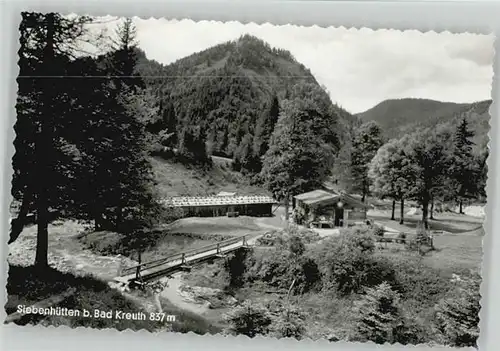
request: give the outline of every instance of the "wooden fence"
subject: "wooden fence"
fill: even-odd
[[[434,248],[434,235],[440,235],[446,233],[443,231],[432,231],[429,235],[422,237],[418,237],[413,233],[398,233],[398,235],[404,234],[406,237],[401,237],[397,236],[391,237],[382,236],[377,238],[376,242],[380,243],[384,243],[386,248],[388,245],[388,243],[396,243],[408,245],[413,244],[428,245],[429,247]]]

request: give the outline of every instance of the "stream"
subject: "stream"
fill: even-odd
[[[202,315],[208,310],[208,306],[197,303],[193,301],[192,302],[185,299],[183,297],[180,293],[180,288],[182,284],[182,273],[175,273],[167,278],[163,278],[161,282],[167,282],[167,286],[165,288],[160,294],[160,296],[169,300],[172,304],[181,309],[189,311],[198,315]]]

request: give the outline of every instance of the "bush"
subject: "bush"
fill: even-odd
[[[327,286],[333,286],[339,292],[344,295],[363,291],[364,287],[371,287],[379,284],[384,281],[395,282],[395,272],[390,262],[386,259],[378,258],[373,255],[374,249],[374,240],[372,235],[368,234],[368,230],[358,230],[345,231],[340,237],[332,237],[324,241],[314,249],[311,255],[319,265],[323,278],[324,283],[327,282]]]
[[[399,303],[400,297],[398,293],[393,290],[390,285],[385,282],[375,287],[368,289],[366,293],[358,303],[357,310],[359,314],[357,326],[357,338],[364,341],[372,341],[378,344],[383,344],[387,342],[392,343],[397,342],[398,329],[402,327],[402,320],[399,309]]]
[[[377,237],[383,237],[385,232],[384,228],[382,226],[376,225],[375,225],[372,230],[373,235]]]
[[[294,338],[298,340],[302,339],[306,332],[305,323],[305,315],[295,308],[291,307],[285,307],[280,310],[272,319],[273,321],[270,328],[273,335],[278,338]]]
[[[243,286],[245,282],[245,273],[248,269],[248,265],[247,263],[250,259],[249,255],[249,251],[244,250],[240,249],[230,255],[228,259],[224,263],[225,269],[229,276],[229,288],[238,288]]]
[[[361,253],[354,252],[350,253],[344,251],[339,253],[331,258],[329,263],[326,267],[326,279],[332,282],[338,292],[344,295],[355,293],[359,293],[363,291],[365,287],[372,287],[379,284],[384,281],[388,281],[392,284],[396,284],[395,272],[390,261]]]
[[[237,307],[224,316],[224,319],[229,325],[225,331],[231,334],[241,334],[246,335],[252,338],[259,334],[265,335],[269,333],[269,328],[272,322],[271,317],[268,311],[265,307],[258,304],[252,304],[251,302],[245,301],[243,304]]]
[[[407,234],[403,232],[401,232],[397,235],[397,239],[401,239],[399,240],[398,241],[404,244],[406,243]]]
[[[294,255],[299,256],[300,256],[304,253],[306,249],[305,246],[300,237],[296,236],[291,236],[288,242],[289,251]]]
[[[257,240],[257,244],[261,246],[269,246],[267,247],[288,245],[289,241],[293,238],[298,238],[304,244],[308,244],[316,242],[321,239],[320,235],[314,231],[307,229],[303,229],[293,226],[286,230],[272,231],[267,233],[262,237]]]
[[[452,346],[461,347],[477,347],[477,339],[479,335],[479,327],[480,295],[480,284],[481,280],[479,276],[474,275],[470,277],[455,277],[452,282],[454,286],[449,292],[448,296],[440,301],[435,307],[436,315],[436,326],[446,343]]]
[[[298,255],[291,253],[287,247],[281,247],[274,250],[270,255],[268,250],[263,254],[254,257],[246,274],[247,281],[261,281],[271,286],[279,289],[288,290],[295,279],[293,291],[303,293],[311,290],[319,286],[321,282],[321,275],[317,264],[312,258],[302,255]]]
[[[416,258],[400,257],[402,258],[392,257],[391,262],[396,273],[397,288],[404,298],[408,305],[411,305],[412,310],[418,313],[430,305],[433,305],[446,294],[451,285],[449,279],[443,276],[438,269],[427,266],[420,260]]]

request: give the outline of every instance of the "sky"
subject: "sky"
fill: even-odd
[[[310,69],[318,82],[326,87],[332,100],[352,113],[362,112],[387,99],[414,97],[455,102],[472,102],[491,98],[491,88],[493,73],[494,35],[461,34],[409,31],[335,28],[309,27],[297,26],[228,22],[152,19],[147,20],[134,18],[139,44],[149,58],[164,64],[169,64],[181,58],[223,42],[236,39],[243,34],[252,34],[267,42],[272,46],[289,50],[296,59]],[[108,29],[116,26],[119,21],[112,21],[107,24]]]

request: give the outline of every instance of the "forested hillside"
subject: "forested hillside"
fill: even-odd
[[[492,101],[488,100],[472,103],[462,103],[462,104],[424,99],[405,98],[405,99],[385,100],[374,107],[364,112],[357,115],[363,122],[374,121],[381,127],[386,138],[399,138],[408,133],[410,133],[417,128],[423,128],[434,127],[440,124],[449,124],[450,127],[455,128],[462,118],[465,116],[470,124],[471,129],[475,131],[474,143],[482,148],[486,145],[490,119],[489,110]]]
[[[286,50],[271,48],[267,43],[248,34],[234,41],[227,42],[181,59],[166,67],[154,61],[148,61],[143,53],[140,57],[138,71],[144,77],[152,93],[158,101],[160,119],[152,130],[160,132],[174,133],[165,145],[181,148],[188,147],[186,139],[202,141],[206,144],[207,153],[233,158],[237,169],[242,168],[248,171],[259,172],[261,167],[261,157],[267,152],[270,137],[277,122],[281,104],[283,100],[292,98],[299,91],[315,91],[314,101],[321,101],[323,113],[337,148],[348,134],[349,127],[356,119],[345,110],[332,104],[327,92],[321,88],[309,70],[301,64]],[[300,88],[301,84],[307,88]]]

